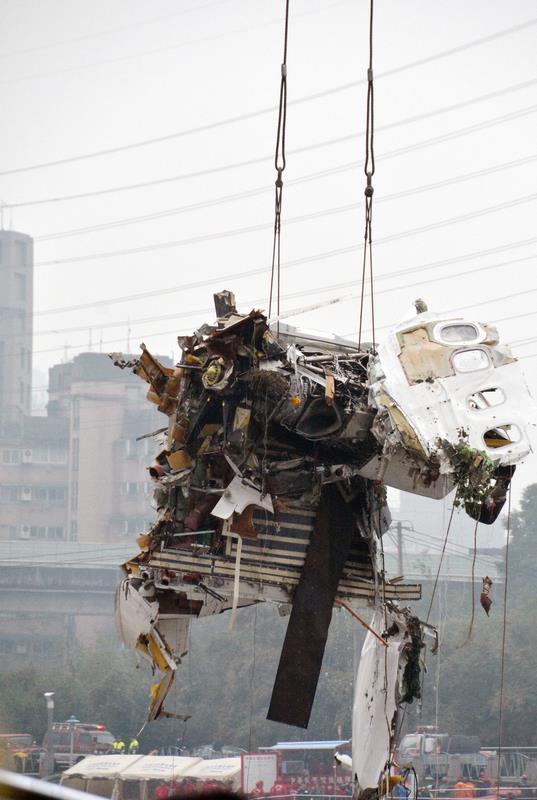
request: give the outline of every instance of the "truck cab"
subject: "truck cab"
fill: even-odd
[[[107,730],[106,725],[81,723],[57,722],[52,725],[51,731],[46,733],[43,742],[43,749],[48,750],[50,738],[50,745],[54,758],[55,767],[64,768],[76,763],[87,756],[96,754],[103,755],[113,752],[113,745],[116,738]]]

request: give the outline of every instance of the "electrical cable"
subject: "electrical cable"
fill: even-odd
[[[271,317],[274,283],[276,276],[276,306],[278,319],[277,328],[277,334],[279,335],[280,300],[281,294],[281,216],[283,196],[283,173],[286,167],[286,154],[285,150],[286,138],[287,103],[287,60],[288,38],[289,0],[285,0],[284,46],[283,51],[283,58],[280,70],[280,86],[277,131],[274,160],[274,164],[276,172],[275,193],[272,258],[269,300],[269,309],[268,316]]]
[[[508,591],[509,569],[509,554],[511,511],[511,486],[509,486],[508,495],[507,530],[506,536],[505,557],[504,602],[502,624],[500,680],[499,706],[498,725],[498,764],[496,794],[496,800],[500,800],[501,762],[503,739],[503,707],[505,668],[506,634],[507,628],[507,613]]]
[[[372,233],[373,197],[374,191],[372,181],[375,171],[374,138],[374,86],[373,63],[373,32],[374,0],[370,0],[369,13],[369,58],[367,72],[366,128],[366,132],[364,172],[366,179],[364,210],[365,214],[364,235],[359,322],[358,345],[361,349],[362,339],[362,327],[364,311],[364,298],[367,266],[369,265],[369,273],[371,308],[371,318],[372,340],[375,344],[375,322],[373,270]]]
[[[186,246],[258,232],[273,227],[273,223],[258,223],[258,224],[200,235],[183,239],[160,242],[130,248],[71,256],[65,258],[44,260],[35,262],[34,267],[56,266],[74,263],[119,257],[123,255],[132,255]],[[376,239],[376,246],[473,219],[530,202],[537,200],[537,192],[528,195],[520,196],[508,201],[490,206],[460,215],[448,218],[414,228],[409,228],[399,232]],[[352,203],[339,206],[288,218],[286,224],[295,224],[348,212],[361,207],[361,203]]]
[[[214,0],[204,5],[196,5],[192,7],[164,15],[138,22],[134,22],[123,26],[109,29],[105,31],[100,31],[62,40],[13,51],[0,52],[0,58],[10,58],[18,56],[67,45],[74,44],[103,36],[108,36],[138,27],[144,27],[179,16],[206,9],[229,1],[227,0]]]
[[[269,20],[262,23],[234,29],[165,46],[138,52],[134,54],[105,59],[80,65],[73,66],[46,72],[42,71],[38,74],[22,76],[0,81],[0,84],[14,84],[31,80],[41,79],[60,74],[64,74],[103,65],[119,63],[131,60],[137,60],[194,45],[223,39],[236,34],[244,34],[277,24],[278,20]],[[303,17],[326,11],[338,6],[347,4],[350,0],[337,0],[328,5],[315,9],[309,9],[295,14],[296,17]]]
[[[286,312],[281,318],[293,316],[308,310],[311,310],[341,302],[349,301],[357,298],[359,294],[353,294],[344,297],[334,298],[307,308],[295,309]],[[511,295],[492,298],[478,303],[474,303],[467,306],[448,310],[451,312],[488,304],[499,301],[504,301],[510,298],[528,294],[528,290]],[[213,309],[204,309],[191,312],[174,313],[169,315],[161,315],[152,321],[157,321],[169,318],[176,319],[188,317],[192,314],[210,313]],[[35,354],[80,348],[84,348],[86,344],[80,343],[72,345],[65,345],[33,351]],[[85,330],[89,327],[87,325],[70,328],[60,329],[56,329],[49,331],[43,331],[44,334],[55,334],[63,332],[74,332],[77,330]],[[175,330],[170,330],[151,333],[144,332],[143,336],[146,338],[168,334],[188,333],[188,330],[179,331]],[[377,293],[384,293],[390,291],[396,291],[410,288],[414,285],[406,283],[404,286],[394,287],[377,291]],[[453,278],[453,274],[427,280],[422,280],[416,285],[423,285],[424,283]],[[124,341],[124,337],[109,340],[101,341],[101,344],[113,344]],[[516,319],[520,316],[526,316],[535,312],[529,312],[523,315],[518,314],[503,318],[504,321],[512,319]],[[472,272],[477,272],[488,269],[504,265],[504,264],[497,264],[479,268]],[[526,341],[524,339],[514,343],[519,345],[523,343],[529,344],[534,342],[536,338],[532,337]],[[19,352],[14,351],[10,353],[4,353],[5,357],[19,357]],[[309,290],[305,290],[287,296],[305,296]],[[115,327],[115,323],[106,324],[98,327]],[[387,328],[392,326],[381,326],[379,330]],[[468,270],[460,274],[463,275],[468,275]],[[320,290],[310,290],[314,293]],[[151,318],[146,318],[144,321],[151,320]],[[529,259],[535,258],[535,256],[530,256]],[[513,262],[505,262],[506,265]],[[134,320],[128,320],[129,324]],[[119,324],[124,326],[125,322]],[[41,332],[35,332],[36,335]],[[348,337],[353,334],[347,334]]]
[[[146,188],[153,186],[211,175],[263,163],[271,159],[271,155],[264,155],[222,165],[161,178],[79,193],[3,204],[4,209],[12,209],[50,203],[83,199],[120,192]],[[448,141],[534,113],[537,109],[537,105],[533,104],[502,115],[498,116],[433,137],[428,138],[381,154],[382,159],[397,157],[416,150]],[[287,153],[295,155],[353,140],[365,135],[365,131],[359,131],[292,149]],[[415,121],[419,118],[424,118],[455,109],[453,105],[439,110],[393,122],[385,126],[379,126],[378,130],[395,127]],[[361,162],[355,160],[343,168],[361,167]],[[490,99],[488,95],[471,100],[477,102],[483,99]],[[342,171],[341,167],[334,170]],[[537,82],[537,78],[531,82]]]
[[[276,111],[277,107],[272,106],[266,108],[216,121],[199,126],[158,137],[151,138],[114,147],[26,166],[0,171],[0,176],[3,176],[36,170],[113,154],[123,151],[156,144],[232,124]],[[418,59],[380,73],[376,78],[384,78],[457,54],[473,47],[487,43],[528,28],[537,24],[537,18],[533,18],[522,23],[503,30],[439,52],[430,56]],[[368,81],[362,79],[349,82],[293,100],[290,104],[296,105],[362,85]],[[135,58],[139,58],[140,54],[136,54]]]
[[[98,300],[34,311],[34,316],[48,315],[117,304],[182,292],[192,289],[213,285],[217,279],[228,281],[260,275],[269,271],[270,267],[263,267],[220,276],[216,276],[200,281],[185,283],[178,286],[161,288],[138,293],[105,298]],[[391,273],[385,273],[377,276],[377,281],[402,274],[408,274],[451,265],[527,246],[537,242],[537,236],[528,239],[518,240],[494,247],[480,250],[430,262]],[[361,245],[353,245],[333,250],[325,251],[283,263],[282,269],[288,269],[308,263],[348,254],[361,249]],[[504,262],[498,266],[510,263],[514,262]],[[483,267],[479,269],[488,269],[488,267]]]
[[[213,199],[132,217],[123,218],[88,226],[60,231],[33,237],[34,243],[54,240],[112,229],[123,226],[157,220],[175,215],[199,210],[262,195],[272,191],[271,187],[264,186],[229,195],[224,195]],[[468,181],[506,170],[526,165],[537,160],[537,153],[532,155],[479,170],[461,174],[442,180],[420,185],[381,196],[376,202],[380,203],[403,199],[422,193]],[[361,162],[357,161],[331,169],[315,172],[286,182],[286,186],[294,186],[362,166]]]
[[[436,575],[426,618],[426,622],[428,623],[434,601],[439,578],[444,556],[447,544],[455,509],[455,503],[458,493],[458,491],[455,496],[455,500],[453,502],[447,528]]]

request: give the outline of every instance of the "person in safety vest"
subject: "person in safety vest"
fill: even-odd
[[[135,738],[131,738],[128,748],[129,755],[130,754],[137,754],[139,750],[139,741],[134,737]]]
[[[124,754],[125,752],[126,746],[124,741],[120,739],[119,739],[114,742],[113,746],[113,750],[115,754]]]

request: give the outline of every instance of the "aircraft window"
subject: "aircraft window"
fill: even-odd
[[[440,333],[442,340],[448,343],[475,342],[480,338],[480,333],[476,326],[472,324],[449,324],[442,327]]]
[[[506,401],[505,393],[499,388],[488,388],[472,394],[468,399],[469,406],[473,409],[483,409],[496,407]]]
[[[487,369],[490,365],[489,359],[485,351],[480,349],[459,351],[453,355],[453,366],[457,372],[464,373]]]
[[[521,437],[521,433],[519,429],[516,425],[506,424],[486,431],[483,438],[486,446],[493,449],[497,449],[505,447],[520,441]]]

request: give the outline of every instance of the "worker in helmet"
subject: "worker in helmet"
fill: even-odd
[[[139,750],[139,741],[134,736],[130,741],[128,748],[128,753],[131,755],[137,754]]]
[[[115,741],[113,745],[113,749],[115,754],[124,754],[126,749],[126,746],[124,741],[120,738]]]

